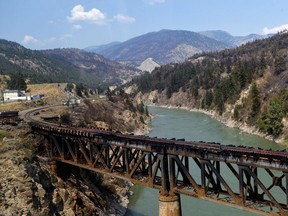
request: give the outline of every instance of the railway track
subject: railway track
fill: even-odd
[[[248,157],[252,158],[256,160],[263,158],[270,161],[275,160],[279,161],[279,163],[288,165],[288,152],[284,151],[278,151],[266,150],[258,148],[240,146],[228,145],[223,145],[219,143],[196,141],[185,141],[185,139],[169,139],[145,136],[142,136],[130,134],[122,134],[118,132],[111,131],[98,128],[81,128],[71,127],[66,125],[62,125],[44,121],[39,117],[40,113],[44,112],[44,111],[54,107],[48,106],[45,107],[37,108],[28,111],[24,114],[24,118],[34,129],[47,131],[55,133],[86,137],[91,139],[92,138],[97,138],[101,137],[107,140],[112,143],[124,142],[128,145],[140,144],[146,146],[152,146],[156,148],[164,147],[168,150],[177,148],[178,149],[184,149],[188,151],[197,151],[201,154],[212,154],[221,155],[225,157],[231,156],[236,157]]]
[[[159,189],[164,193],[179,193],[231,206],[236,206],[251,211],[280,215],[287,215],[288,197],[288,153],[284,151],[273,151],[240,146],[224,145],[219,143],[195,141],[185,141],[185,139],[169,139],[145,136],[138,136],[131,134],[124,134],[99,128],[79,128],[48,122],[40,118],[41,113],[52,107],[41,107],[25,112],[24,117],[34,131],[42,135],[48,146],[47,150],[53,160],[97,172],[111,175],[128,180],[141,185]],[[261,180],[262,174],[266,174],[271,184]],[[221,173],[225,169],[229,174]],[[231,179],[237,185],[235,189]],[[279,191],[283,197],[278,197]]]

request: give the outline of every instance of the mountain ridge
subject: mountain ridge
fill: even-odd
[[[211,38],[216,39],[214,40],[220,41],[234,47],[240,46],[248,42],[251,42],[258,39],[264,39],[268,37],[272,36],[272,34],[265,35],[261,35],[252,33],[248,35],[242,36],[234,36],[227,32],[222,30],[207,30],[209,31],[205,31],[197,32]]]
[[[226,48],[230,48],[226,44],[207,37],[198,33],[184,30],[162,30],[155,32],[151,32],[138,36],[116,45],[108,47],[107,49],[97,52],[107,58],[112,59],[118,61],[143,61],[148,58],[153,58],[157,62],[161,64],[165,64],[173,62],[177,62],[182,61],[183,57],[187,58],[192,56],[194,54],[201,52],[217,51]],[[186,53],[182,54],[179,59],[179,57],[173,55],[178,46],[190,46],[189,49],[186,49]]]
[[[213,30],[197,32],[182,30],[173,30],[161,29],[163,30],[148,33],[132,38],[123,42],[118,42],[115,44],[111,43],[106,45],[102,45],[100,49],[96,48],[94,49],[90,47],[88,51],[98,53],[108,58],[121,62],[121,61],[128,62],[137,62],[136,65],[148,58],[152,58],[159,64],[177,63],[182,62],[186,59],[196,54],[204,52],[217,51],[238,46],[257,39],[263,39],[272,35],[262,35],[252,34],[245,36],[233,36],[227,32],[220,30]]]
[[[288,144],[288,33],[279,33],[271,37],[261,40],[256,40],[236,48],[216,52],[197,54],[182,63],[175,64],[163,65],[159,68],[155,69],[151,74],[147,73],[133,80],[130,85],[137,89],[134,93],[136,99],[144,102],[145,104],[172,107],[180,107],[190,109],[196,109],[211,113],[217,118],[231,126],[239,128],[243,128],[247,131],[258,134],[263,134],[271,139],[277,139]]]
[[[100,85],[121,84],[131,79],[131,78],[139,73],[137,69],[126,67],[118,63],[107,59],[100,55],[99,55],[75,48],[71,49],[65,48],[66,49],[40,50],[31,50],[26,48],[18,43],[2,39],[0,41],[0,74],[11,75],[18,73],[21,73],[32,83],[61,82],[67,82],[82,83],[88,86],[93,87]]]

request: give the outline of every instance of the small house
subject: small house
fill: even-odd
[[[20,96],[20,91],[16,90],[4,90],[3,93],[3,97],[4,101],[8,101],[14,98],[16,98]]]
[[[3,93],[3,98],[4,102],[7,101],[25,100],[30,100],[32,99],[28,96],[25,96],[25,93],[23,91],[15,90],[4,90]]]

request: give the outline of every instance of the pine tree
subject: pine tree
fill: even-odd
[[[8,88],[8,89],[15,90],[21,90],[26,91],[27,87],[27,85],[25,81],[24,77],[22,73],[18,72],[17,74],[10,75],[10,82],[9,80],[7,84]]]
[[[249,119],[250,123],[255,122],[255,119],[260,111],[261,105],[261,103],[259,91],[255,82],[253,82],[249,93],[249,96],[251,100],[251,108],[249,114]]]
[[[283,117],[287,114],[286,102],[281,99],[281,97],[274,96],[270,101],[267,109],[263,114],[262,112],[261,118],[258,123],[260,130],[268,134],[273,136],[275,138],[279,136],[282,132],[284,126],[283,125],[282,121]]]

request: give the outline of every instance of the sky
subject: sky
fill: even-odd
[[[235,36],[244,36],[252,33],[261,34],[275,33],[284,29],[288,29],[288,0],[169,0],[0,0],[0,39],[4,39],[17,42],[26,47],[32,49],[75,48],[85,48],[91,46],[107,44],[113,42],[118,41],[122,42],[143,34],[164,29],[179,30],[186,30],[195,32],[209,30],[223,30]]]

